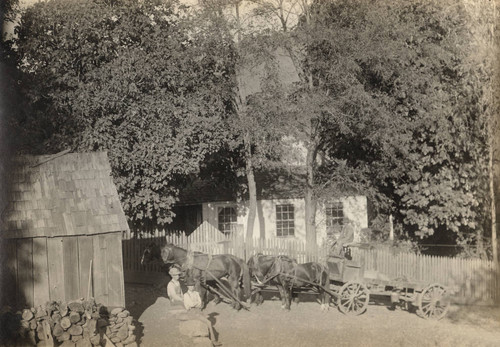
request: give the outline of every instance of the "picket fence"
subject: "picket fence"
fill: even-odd
[[[400,279],[410,283],[420,283],[424,284],[441,283],[451,289],[459,301],[489,303],[500,303],[500,273],[493,262],[487,260],[454,258],[424,255],[402,252],[389,248],[384,249],[374,248],[353,248],[353,261],[363,262],[366,277],[388,280]],[[198,251],[210,254],[233,254],[247,261],[252,255],[259,253],[270,255],[287,255],[301,263],[312,261],[326,264],[327,256],[327,248],[320,247],[312,254],[307,252],[305,244],[302,240],[281,238],[255,239],[244,241],[243,232],[238,232],[232,235],[225,235],[208,223],[204,223],[194,232],[190,236],[186,236],[180,231],[157,230],[153,233],[145,233],[124,237],[123,244],[123,257],[125,277],[126,281],[147,281],[155,277],[164,277],[165,268],[160,265],[140,265],[143,249],[153,241],[161,246],[169,242],[189,250]]]

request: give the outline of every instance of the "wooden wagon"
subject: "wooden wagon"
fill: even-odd
[[[424,319],[442,319],[446,314],[450,306],[449,293],[445,286],[438,283],[433,284],[409,281],[405,278],[390,279],[382,273],[375,271],[365,271],[364,264],[364,259],[353,261],[349,255],[341,257],[329,257],[327,263],[330,276],[330,291],[336,298],[336,303],[340,311],[346,314],[359,315],[366,311],[371,295],[390,296],[392,307],[398,306],[410,310],[416,308],[416,313]]]

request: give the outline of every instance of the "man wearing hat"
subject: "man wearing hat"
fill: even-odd
[[[179,281],[180,276],[181,272],[177,267],[174,266],[170,268],[169,273],[172,279],[167,286],[167,294],[170,300],[171,304],[176,305],[182,306],[184,301],[183,296],[181,285]]]

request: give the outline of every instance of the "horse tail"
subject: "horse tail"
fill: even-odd
[[[241,263],[241,268],[243,280],[243,289],[244,291],[245,299],[249,299],[251,295],[251,280],[250,271],[248,266],[243,260]]]

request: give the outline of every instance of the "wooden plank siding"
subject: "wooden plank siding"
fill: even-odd
[[[48,261],[49,277],[50,281],[49,288],[49,294],[50,298],[60,298],[57,300],[62,300],[65,294],[64,281],[63,254],[63,237],[57,237],[55,238],[47,238]]]
[[[29,304],[34,302],[33,269],[33,244],[32,239],[21,239],[17,241],[17,274],[18,272],[16,290],[18,294],[17,301],[23,304],[22,300],[24,299],[24,305]]]
[[[79,289],[80,285],[79,280],[79,270],[78,243],[78,239],[74,237],[63,237],[63,261],[64,283],[64,298],[66,301],[73,300],[78,297],[74,297],[79,294]]]
[[[94,283],[93,287],[94,295],[96,302],[107,304],[108,300],[108,278],[107,271],[108,273],[107,260],[107,249],[106,240],[104,235],[99,235],[94,238],[93,249],[94,258],[93,259],[93,269]]]
[[[107,254],[107,260],[106,264],[107,270],[108,296],[107,306],[122,306],[124,295],[124,285],[123,264],[121,248],[121,234],[113,234],[101,235],[106,239],[106,243],[108,250],[120,250],[118,251],[109,251]]]
[[[88,294],[89,288],[89,280],[91,260],[93,260],[93,236],[80,236],[76,239],[78,240],[78,248],[79,260],[78,264],[79,282],[79,297],[87,298],[92,296],[92,290]]]
[[[48,265],[47,246],[47,242],[46,238],[34,238],[33,241],[33,265],[34,263],[33,272],[33,303],[44,303],[50,299],[49,290],[49,276]]]
[[[3,300],[10,300],[9,304],[19,308],[31,307],[45,303],[50,300],[61,300],[68,301],[80,298],[88,298],[89,275],[91,275],[91,297],[95,298],[96,302],[112,307],[125,305],[124,278],[122,265],[123,261],[121,250],[121,232],[89,236],[73,236],[46,238],[13,239],[5,240],[3,246],[5,253],[1,255],[5,265],[4,278],[9,280],[2,289],[6,291],[2,296]],[[93,264],[93,271],[89,273],[91,259]]]
[[[17,295],[18,291],[17,284],[17,251],[16,240],[3,240],[3,247],[2,251],[4,252],[1,256],[2,263],[4,267],[3,270],[3,276],[1,280],[5,282],[4,283],[3,290],[1,294],[3,302],[8,302],[13,300],[17,300]]]

